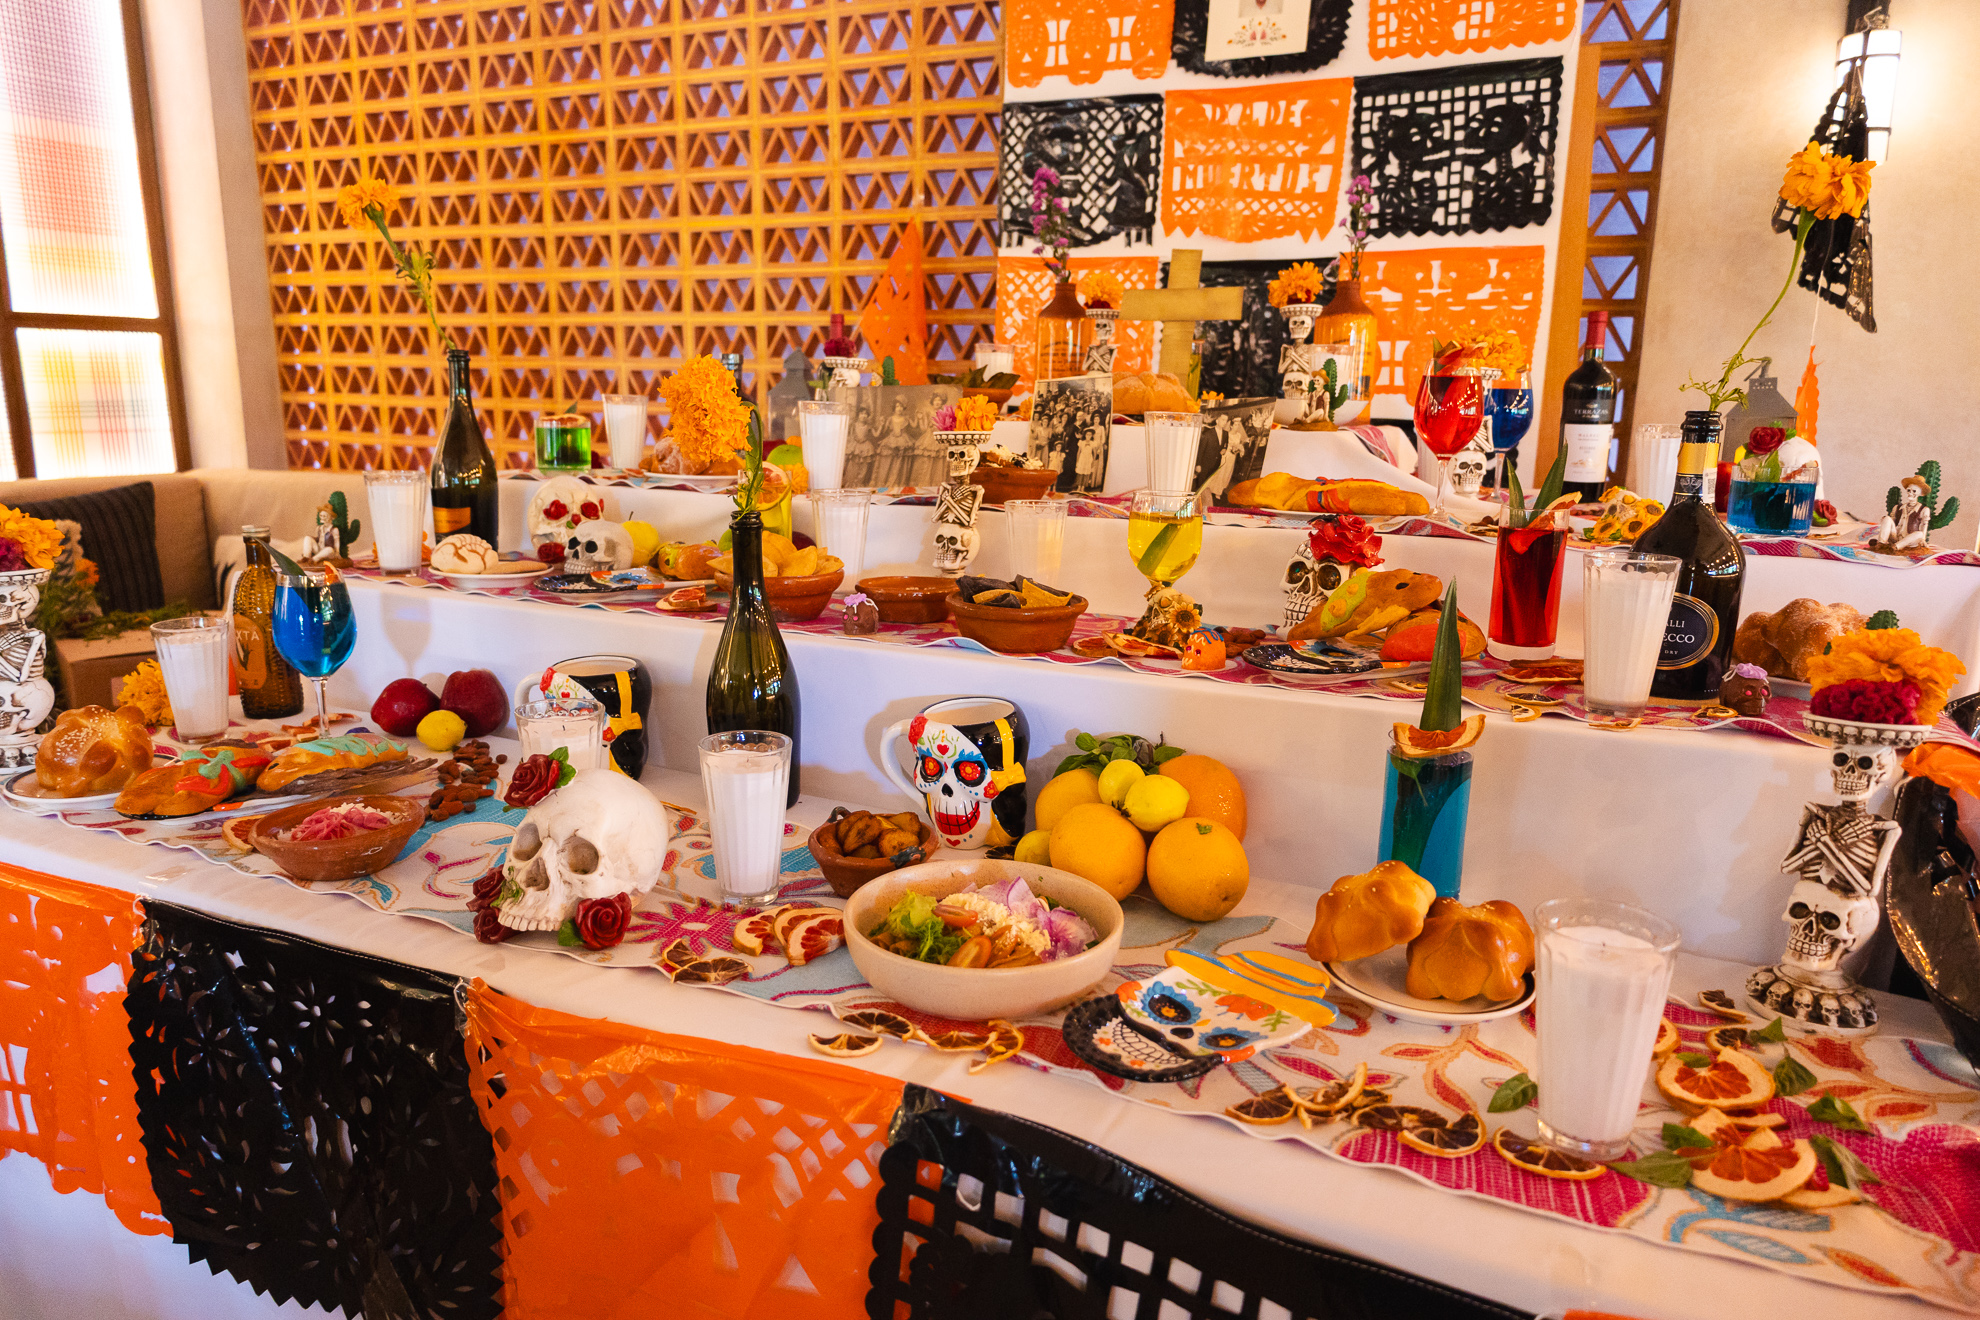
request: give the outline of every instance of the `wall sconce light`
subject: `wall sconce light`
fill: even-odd
[[[1870,159],[1880,164],[1887,158],[1901,44],[1901,32],[1889,26],[1890,0],[1850,0],[1848,11],[1848,33],[1838,43],[1834,86],[1841,89],[1854,71],[1858,76],[1866,116]],[[1836,113],[1841,114],[1845,108],[1839,102]]]

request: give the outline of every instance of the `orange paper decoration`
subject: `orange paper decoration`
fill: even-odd
[[[505,1242],[504,1320],[654,1315],[792,1320],[861,1315],[877,1215],[878,1161],[902,1083],[847,1067],[563,1014],[502,995],[475,981],[467,994],[467,1051],[475,1098],[494,1140]]]
[[[1565,40],[1574,34],[1580,0],[1501,0],[1493,5],[1477,0],[1371,0],[1368,19],[1369,52],[1376,58],[1418,57],[1463,52],[1478,52]]]
[[[1544,284],[1544,248],[1537,246],[1368,251],[1363,257],[1363,298],[1376,315],[1380,361],[1375,391],[1412,397],[1430,359],[1432,341],[1466,324],[1513,332],[1528,346],[1537,342]]]
[[[1812,445],[1817,443],[1816,437],[1819,407],[1819,384],[1813,344],[1811,345],[1807,364],[1798,386],[1794,401],[1797,434]]]
[[[46,1165],[56,1192],[97,1192],[127,1229],[144,1235],[171,1232],[153,1191],[138,1123],[124,991],[142,918],[134,896],[0,863],[0,1151],[28,1154]]]
[[[1298,235],[1309,242],[1332,229],[1347,142],[1353,80],[1342,78],[1166,93],[1161,220],[1171,236],[1200,234],[1237,243]]]
[[[996,295],[998,341],[1014,348],[1015,372],[1027,383],[1034,379],[1037,313],[1051,297],[1055,284],[1041,257],[999,256]],[[1069,265],[1076,278],[1089,271],[1104,270],[1117,275],[1125,289],[1152,289],[1160,287],[1160,258],[1149,256],[1070,257]],[[1115,372],[1136,373],[1151,370],[1154,335],[1154,322],[1122,319],[1115,321]]]
[[[927,384],[926,326],[927,316],[923,266],[923,241],[918,223],[904,225],[884,275],[876,282],[858,327],[878,369],[882,359],[892,356],[898,384]]]
[[[1006,6],[1006,74],[1010,86],[1035,87],[1046,77],[1062,76],[1075,85],[1092,84],[1108,71],[1127,69],[1138,79],[1158,79],[1169,67],[1173,22],[1172,0],[1082,0],[1075,4],[1055,3],[1051,0],[1011,0]]]

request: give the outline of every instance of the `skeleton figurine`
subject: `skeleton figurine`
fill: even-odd
[[[30,568],[0,572],[0,767],[14,768],[33,765],[41,736],[36,730],[54,707],[54,689],[45,676],[46,635],[31,624],[40,596],[39,588],[48,576],[46,569]]]
[[[944,443],[948,467],[948,482],[938,489],[934,514],[935,525],[934,554],[936,571],[952,577],[966,572],[980,545],[980,535],[975,526],[985,492],[984,488],[968,481],[978,464],[984,432],[942,432],[937,437]]]
[[[871,360],[857,357],[823,356],[819,362],[830,372],[825,385],[826,390],[837,388],[856,388],[861,384],[863,373],[872,370],[873,364]]]
[[[1450,472],[1451,487],[1454,494],[1467,498],[1478,497],[1489,461],[1490,447],[1481,429],[1481,434],[1453,457]]]
[[[312,532],[303,539],[302,562],[319,563],[339,559],[343,553],[340,541],[340,534],[335,521],[335,512],[330,504],[326,503],[316,508]]]
[[[1282,375],[1282,398],[1297,402],[1299,411],[1297,420],[1309,414],[1313,406],[1313,381],[1319,370],[1319,351],[1317,346],[1306,342],[1313,328],[1315,316],[1321,309],[1313,304],[1290,304],[1283,308],[1288,324],[1288,342],[1281,350],[1279,369]]]
[[[1865,804],[1877,784],[1895,768],[1896,754],[1890,747],[1859,743],[1839,745],[1833,754],[1832,777],[1839,804],[1806,803],[1796,842],[1781,864],[1781,871],[1798,875],[1781,920],[1790,928],[1782,962],[1753,972],[1746,983],[1749,999],[1763,1012],[1836,1034],[1860,1034],[1875,1030],[1878,1016],[1873,999],[1840,967],[1843,958],[1874,932],[1880,919],[1880,897],[1901,830],[1897,822],[1872,814]]]
[[[610,898],[624,892],[636,899],[654,887],[663,873],[669,838],[668,815],[654,795],[637,782],[609,768],[583,770],[529,809],[516,831],[504,867],[504,883],[494,902],[500,924],[513,931],[554,931],[575,914],[580,901]]]
[[[1093,338],[1086,351],[1083,370],[1088,374],[1112,374],[1116,352],[1115,322],[1119,315],[1118,309],[1101,307],[1088,310],[1087,316],[1093,327]]]
[[[1873,545],[1890,553],[1897,553],[1926,546],[1934,511],[1921,501],[1931,493],[1931,485],[1924,477],[1913,475],[1903,478],[1898,487],[1899,502],[1881,521]]]

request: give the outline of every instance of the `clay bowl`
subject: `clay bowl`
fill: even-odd
[[[833,592],[843,580],[845,571],[841,570],[812,575],[765,577],[764,592],[774,620],[778,622],[801,622],[817,618],[829,602]],[[732,589],[732,577],[714,569],[716,588],[728,594]]]
[[[348,795],[306,801],[259,817],[249,835],[255,850],[271,859],[296,879],[308,882],[346,880],[372,874],[392,863],[427,818],[426,806],[421,799],[394,795]],[[388,827],[339,839],[295,842],[278,836],[279,832],[291,829],[319,810],[356,801],[391,817],[396,822]]]
[[[1087,609],[1087,599],[1075,595],[1067,606],[1038,608],[1009,608],[972,604],[957,593],[947,597],[947,604],[962,635],[1000,653],[1013,654],[1033,654],[1057,650],[1066,644],[1077,620]]]
[[[938,623],[948,616],[947,600],[955,590],[955,579],[944,577],[879,577],[859,580],[855,589],[874,600],[882,623]]]
[[[895,861],[889,858],[847,857],[840,852],[835,839],[826,833],[835,827],[837,822],[828,822],[813,831],[808,840],[808,848],[837,897],[848,898],[865,883],[899,869]],[[919,847],[910,854],[909,866],[924,862],[937,848],[933,828],[924,821],[916,820],[920,841]]]
[[[1009,500],[1045,499],[1060,475],[1050,469],[1021,469],[1004,466],[979,466],[970,476],[969,481],[985,490],[985,503],[999,505]]]

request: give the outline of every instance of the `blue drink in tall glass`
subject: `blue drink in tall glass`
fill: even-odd
[[[1398,860],[1432,883],[1439,896],[1459,898],[1473,758],[1466,750],[1426,759],[1409,759],[1391,745],[1386,757],[1384,802],[1377,861]]]
[[[1516,462],[1517,447],[1530,428],[1533,420],[1533,397],[1530,387],[1494,388],[1491,392],[1492,407],[1491,434],[1495,461],[1487,484],[1495,488],[1503,484],[1502,468],[1506,462]],[[1524,372],[1517,377],[1524,379]]]
[[[355,624],[346,586],[332,569],[323,574],[280,575],[273,611],[274,641],[279,653],[315,685],[317,732],[327,734],[326,680],[349,659],[355,644]]]

